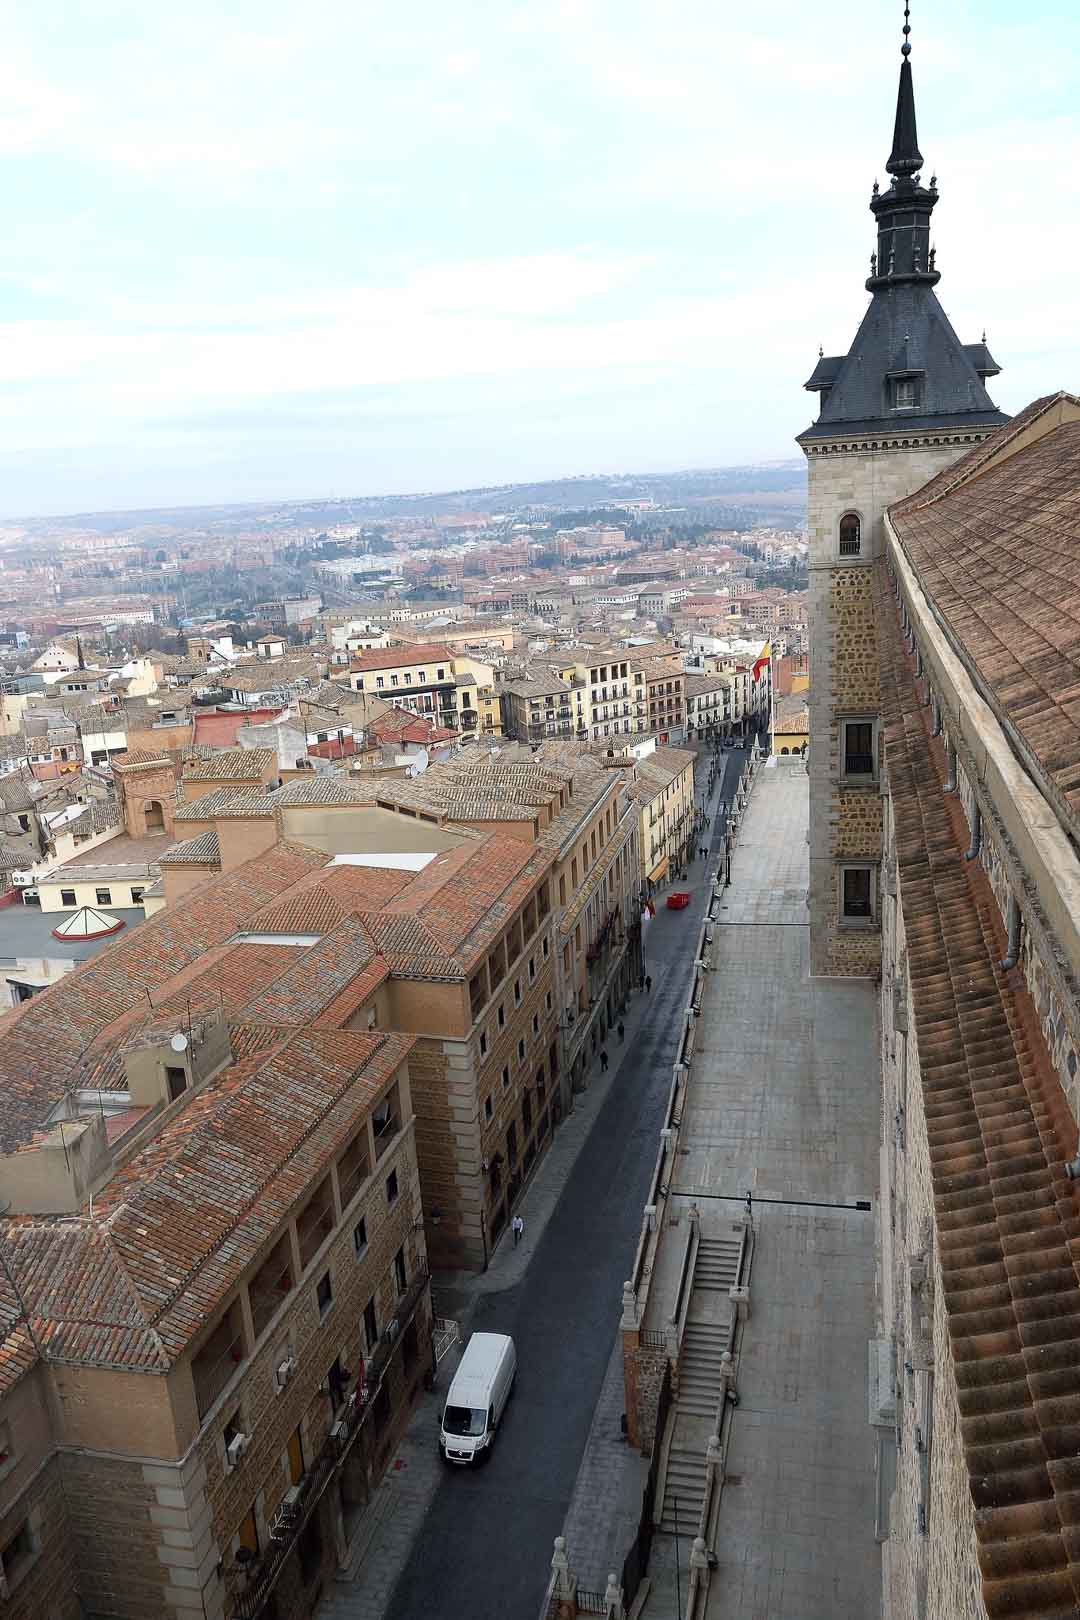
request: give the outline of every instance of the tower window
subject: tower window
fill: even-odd
[[[917,394],[916,379],[912,377],[893,378],[893,408],[897,410],[917,408]]]
[[[860,554],[861,548],[861,520],[856,514],[848,513],[841,518],[839,528],[839,552],[841,556],[856,556]]]
[[[875,920],[874,867],[869,865],[846,865],[840,869],[840,920],[842,924],[858,927],[873,926]]]
[[[860,778],[872,780],[876,777],[876,740],[875,725],[872,719],[846,719],[841,722],[842,744],[842,773],[847,778]]]

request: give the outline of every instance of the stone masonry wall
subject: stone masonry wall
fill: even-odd
[[[810,594],[810,854],[811,972],[818,974],[873,976],[880,965],[880,938],[877,928],[841,928],[838,923],[838,861],[846,859],[880,860],[880,810],[874,806],[875,789],[844,784],[840,777],[840,719],[845,715],[871,718],[879,712],[877,649],[867,570],[883,552],[883,515],[886,507],[918,488],[970,448],[970,441],[944,444],[892,444],[885,449],[838,443],[814,450],[809,461]],[[847,511],[859,514],[862,530],[860,556],[839,558],[839,520]]]

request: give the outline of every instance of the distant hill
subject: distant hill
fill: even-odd
[[[737,528],[759,522],[784,526],[804,522],[806,511],[806,466],[801,460],[652,474],[599,474],[490,487],[380,496],[117,511],[21,520],[27,533],[41,537],[79,529],[106,534],[134,530],[209,534],[257,526],[306,530],[353,522],[361,524],[401,517],[475,512],[496,515],[519,513],[553,514],[634,500],[651,500],[662,506],[686,506],[694,519]]]

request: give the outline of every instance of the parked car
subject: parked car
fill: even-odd
[[[516,1379],[516,1352],[512,1337],[477,1331],[471,1336],[450,1386],[442,1416],[439,1439],[440,1453],[446,1462],[459,1466],[466,1466],[486,1460],[490,1456],[496,1433]]]

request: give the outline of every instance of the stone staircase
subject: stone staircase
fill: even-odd
[[[690,1307],[679,1353],[678,1366],[678,1394],[672,1406],[669,1431],[670,1439],[663,1479],[663,1503],[659,1525],[660,1531],[695,1536],[705,1495],[705,1440],[711,1431],[720,1396],[722,1356],[731,1344],[731,1324],[726,1312],[718,1316],[716,1294],[725,1295],[737,1283],[744,1237],[733,1230],[729,1235],[700,1238],[693,1273]],[[695,1295],[702,1309],[695,1313]]]
[[[733,1234],[717,1238],[700,1237],[694,1269],[692,1286],[694,1290],[727,1290],[737,1282],[742,1246],[741,1236]]]

